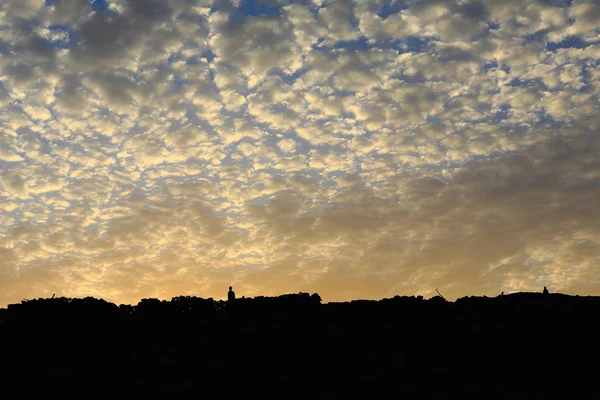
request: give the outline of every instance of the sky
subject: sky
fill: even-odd
[[[143,298],[169,299],[182,294],[223,300],[231,284],[238,297],[317,291],[325,301],[386,298],[401,295],[435,296],[437,288],[449,301],[465,296],[542,290],[583,295],[600,295],[600,3],[594,0],[304,0],[0,0],[0,306],[42,296],[95,297],[133,305]]]

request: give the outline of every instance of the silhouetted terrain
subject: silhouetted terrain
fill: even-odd
[[[520,293],[495,297],[470,297],[447,303],[443,298],[399,297],[377,301],[358,301],[322,304],[318,294],[302,293],[271,298],[259,297],[226,302],[192,297],[177,297],[168,302],[145,298],[135,306],[113,304],[93,298],[76,299],[62,298],[32,300],[0,309],[0,337],[2,341],[2,387],[5,393],[17,393],[25,399],[31,394],[50,396],[58,393],[68,397],[203,398],[303,398],[307,399],[378,398],[484,398],[537,399],[553,397],[573,398],[600,394],[600,389],[596,383],[599,355],[597,319],[600,308],[600,297],[584,297],[555,294]]]

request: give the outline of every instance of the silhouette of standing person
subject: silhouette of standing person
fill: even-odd
[[[543,294],[545,295],[549,294],[549,293],[546,287],[544,285]]]
[[[232,303],[235,299],[235,293],[234,291],[233,293],[232,286],[229,287],[228,296],[228,302]]]

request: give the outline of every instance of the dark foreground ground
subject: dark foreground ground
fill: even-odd
[[[191,297],[178,297],[169,302],[147,299],[134,306],[119,306],[96,299],[39,299],[10,306],[0,311],[1,369],[0,382],[4,398],[144,398],[334,399],[469,398],[487,399],[600,398],[598,317],[600,309],[600,297],[580,297],[552,294],[519,293],[492,298],[470,297],[448,303],[439,297],[427,300],[413,297],[398,297],[376,301],[322,304],[317,295],[304,294],[237,300],[234,304]]]

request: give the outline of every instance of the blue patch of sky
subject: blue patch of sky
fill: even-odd
[[[373,48],[388,50],[391,49],[400,52],[400,53],[407,52],[406,48],[406,44],[403,40],[397,39],[389,39],[385,40],[380,40],[370,44],[372,49]]]
[[[359,26],[359,22],[360,22],[356,16],[354,10],[351,9],[350,12],[349,24],[354,28],[358,30]]]
[[[444,121],[442,119],[436,116],[432,115],[427,115],[426,120],[427,123],[434,124],[440,124]],[[444,104],[447,105],[448,103]]]
[[[92,2],[90,4],[95,12],[105,12],[108,8],[108,1],[106,0],[92,0]]]
[[[240,13],[244,15],[251,16],[262,15],[279,14],[281,10],[281,5],[270,5],[268,1],[260,0],[242,0],[238,9]]]
[[[541,43],[545,42],[548,31],[547,29],[543,29],[531,34],[529,34],[524,36],[523,39],[526,43],[540,42]]]
[[[5,85],[1,80],[0,82],[0,98],[3,97],[9,98],[10,97],[10,93],[8,89],[7,89]]]
[[[10,48],[10,46],[8,42],[5,42],[0,40],[0,54],[5,54],[9,52]]]
[[[552,125],[556,124],[556,122],[554,118],[553,118],[544,111],[546,110],[539,110],[541,111],[536,111],[535,114],[538,120],[536,124],[537,125]]]
[[[544,88],[545,86],[542,79],[541,78],[529,79],[521,79],[517,77],[509,81],[508,85],[514,87],[525,87]]]
[[[511,73],[511,69],[510,68],[507,64],[503,63],[502,62],[499,66],[500,70],[501,70],[506,73],[509,74]]]
[[[568,7],[573,3],[573,0],[540,0],[541,3],[546,6],[559,7],[561,8]]]
[[[184,89],[186,85],[187,81],[180,76],[179,74],[175,74],[173,77],[173,88],[175,92],[178,92]]]
[[[206,58],[209,63],[213,61],[215,59],[216,55],[209,49],[208,49],[201,53],[201,57]]]
[[[271,74],[279,77],[283,80],[282,81],[288,84],[293,84],[296,80],[307,72],[311,70],[308,68],[303,67],[295,71],[291,74],[286,74],[283,70],[279,69],[276,69],[271,72]]]
[[[410,36],[403,39],[395,39],[379,40],[373,43],[369,43],[368,39],[363,37],[356,40],[348,41],[339,41],[332,45],[328,46],[319,45],[319,44],[313,46],[314,50],[326,51],[330,51],[339,49],[343,49],[348,52],[364,52],[374,48],[386,50],[392,49],[402,53],[410,52],[415,53],[420,53],[425,52],[427,48],[431,43],[433,39],[425,37]]]
[[[494,114],[493,119],[494,121],[498,121],[505,120],[509,118],[510,109],[510,105],[506,104],[502,104],[499,108],[495,115]]]
[[[591,66],[592,65],[582,66],[581,73],[581,80],[583,84],[583,86],[577,91],[582,92],[593,92],[594,90],[591,79],[592,78],[591,73],[598,69],[598,63],[595,64],[597,65]]]
[[[277,16],[281,14],[281,5],[273,6],[264,1],[252,0],[242,0],[239,7],[231,10],[229,14],[229,22],[233,24],[243,23],[246,18],[252,16]]]
[[[102,106],[97,106],[98,111],[98,115],[99,115],[103,117],[109,117],[111,113],[108,107]]]
[[[424,52],[429,44],[433,41],[431,38],[412,36],[407,36],[403,41],[403,47],[406,52],[415,52],[417,53]]]
[[[308,154],[311,150],[313,150],[315,146],[309,141],[301,137],[294,132],[293,134],[289,134],[285,136],[291,138],[296,141],[296,155],[304,155]]]
[[[585,41],[578,36],[570,36],[559,42],[548,42],[546,45],[547,50],[552,51],[563,48],[587,48],[590,44]]]
[[[481,69],[482,73],[486,73],[499,67],[499,65],[497,61],[490,61],[492,62],[487,62],[482,65]]]
[[[18,229],[20,225],[28,223],[28,219],[23,216],[23,212],[27,209],[26,205],[28,205],[28,203],[17,201],[11,199],[11,203],[14,203],[19,207],[14,210],[8,213],[8,217],[9,216],[15,220],[12,226],[6,226],[4,230],[5,232],[9,232]],[[38,195],[34,195],[36,199],[39,198]],[[2,163],[0,163],[0,166],[2,166]]]
[[[518,77],[514,77],[508,84],[509,86],[514,87],[519,87],[526,86],[524,81],[523,81]]]
[[[385,1],[381,8],[378,10],[377,14],[380,18],[385,19],[390,16],[398,13],[403,10],[409,7],[402,1],[395,0],[397,1]]]
[[[44,154],[51,154],[52,150],[50,145],[51,141],[46,138],[45,136],[38,133],[34,133],[33,131],[25,131],[17,130],[20,136],[23,135],[31,136],[35,138],[35,139],[39,144],[39,151]]]
[[[400,72],[396,74],[394,74],[390,77],[406,82],[407,83],[418,84],[422,84],[430,82],[435,81],[435,78],[427,79],[426,79],[422,73],[418,72],[413,75],[409,75],[404,73],[405,72]]]
[[[167,60],[167,62],[171,64],[180,60],[181,60],[181,53],[174,53],[170,54]]]
[[[279,114],[288,112],[288,108],[285,105],[276,103],[273,103],[269,105],[269,111],[273,113]]]

